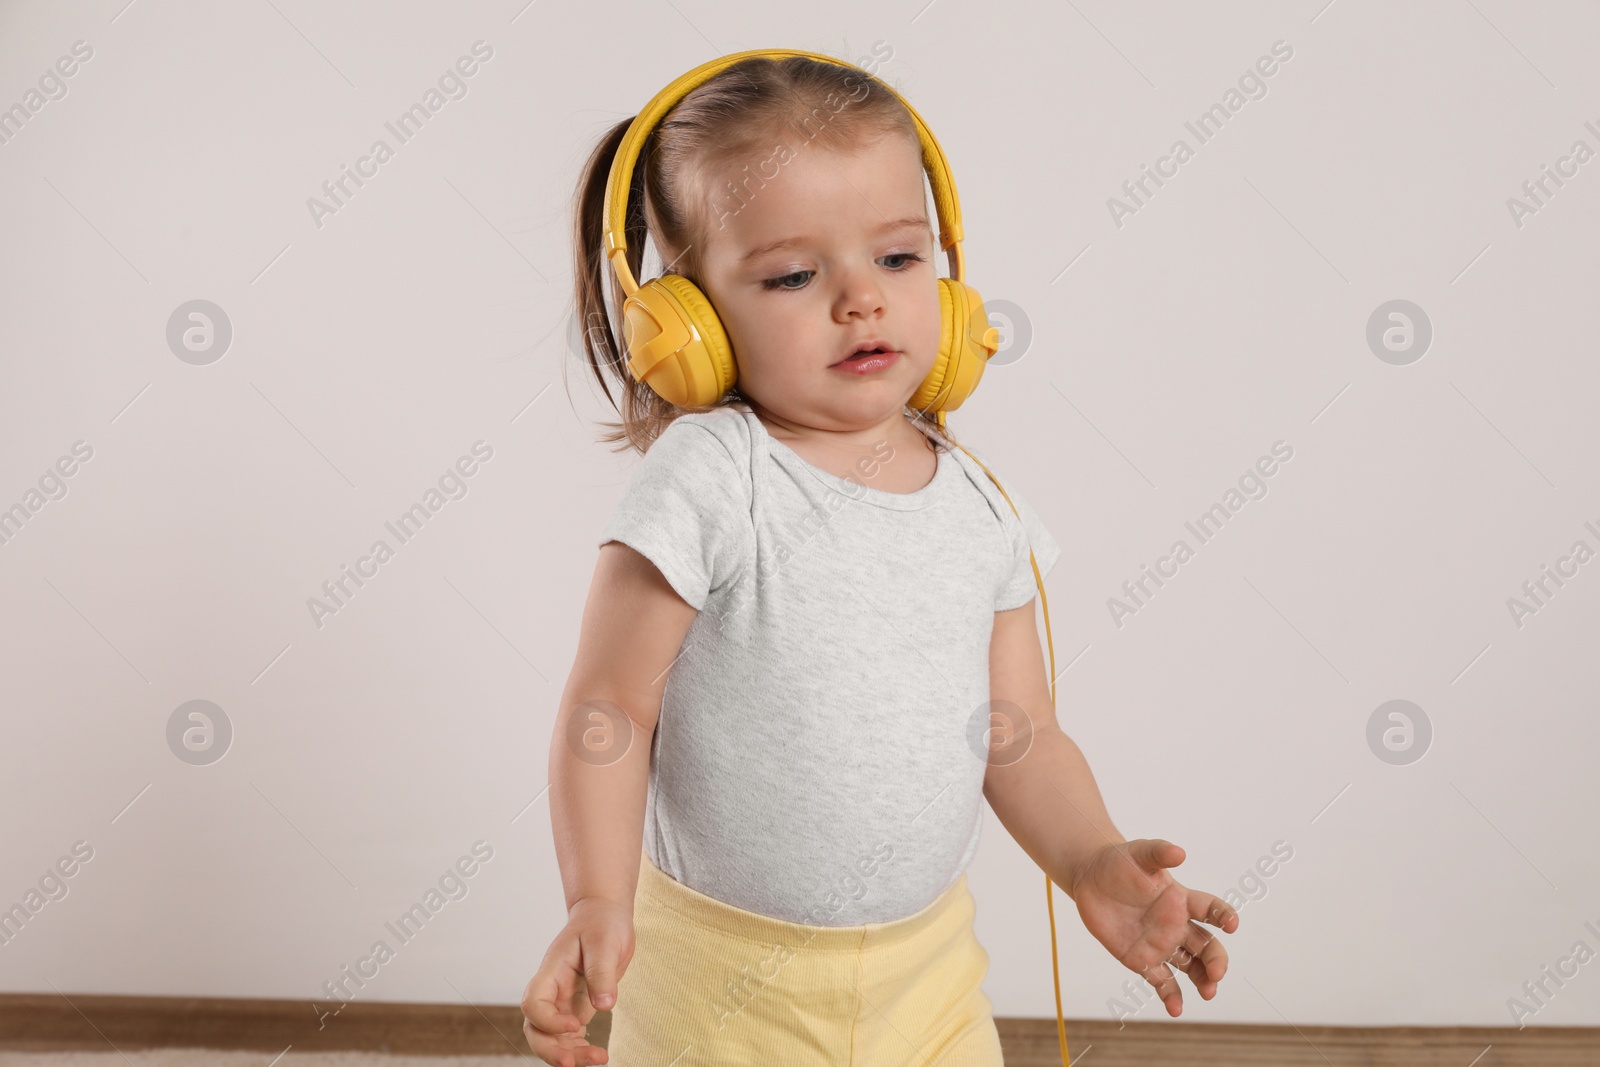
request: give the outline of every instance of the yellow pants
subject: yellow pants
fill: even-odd
[[[619,983],[608,1048],[609,1067],[739,1067],[771,1064],[792,1067],[1004,1067],[990,999],[981,988],[990,958],[973,933],[975,905],[964,874],[925,910],[899,920],[856,926],[800,925],[740,909],[680,884],[642,855],[634,912],[635,952]]]

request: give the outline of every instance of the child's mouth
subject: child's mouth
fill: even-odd
[[[856,353],[833,365],[834,369],[838,369],[853,374],[871,374],[889,367],[898,357],[898,352],[882,348]]]

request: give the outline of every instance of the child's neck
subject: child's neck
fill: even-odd
[[[869,483],[895,493],[913,492],[929,483],[936,468],[938,448],[930,437],[916,426],[912,418],[903,411],[874,426],[858,430],[837,431],[812,427],[775,416],[747,398],[744,403],[758,418],[769,435],[815,466],[857,481],[863,480],[859,471],[868,470],[875,472]]]
[[[881,423],[854,430],[835,430],[810,426],[775,415],[752,400],[746,399],[742,402],[756,415],[771,436],[788,444],[796,442],[816,442],[822,449],[844,452],[870,451],[875,446],[885,442],[897,448],[917,446],[933,450],[931,440],[915,426],[912,418],[903,410],[888,417]]]

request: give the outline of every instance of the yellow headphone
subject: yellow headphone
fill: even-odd
[[[625,226],[632,174],[647,137],[668,112],[694,88],[729,67],[753,57],[781,59],[799,56],[856,70],[856,66],[824,54],[795,50],[756,49],[727,55],[698,66],[670,83],[634,118],[619,145],[607,179],[604,254],[614,268],[625,296],[621,312],[630,374],[673,405],[688,408],[713,406],[737,382],[737,364],[725,331],[708,298],[691,280],[669,273],[639,286],[626,260]],[[934,135],[911,105],[886,83],[877,82],[903,103],[915,122],[940,224],[939,245],[947,251],[951,277],[937,279],[943,324],[940,347],[932,369],[912,397],[908,406],[933,413],[942,431],[946,412],[956,409],[976,390],[987,361],[998,349],[999,329],[988,325],[980,295],[964,281],[961,219],[956,189],[946,156]],[[1062,1010],[1055,928],[1053,881],[1046,875],[1059,1039],[1064,1067],[1070,1064]],[[1050,652],[1050,697],[1055,708],[1055,663],[1043,580],[1030,547],[1030,557],[1041,598]],[[952,441],[987,473],[1021,520],[1015,505],[995,475],[967,449]]]
[[[801,56],[859,70],[830,56],[791,50],[750,50],[715,59],[678,78],[658,94],[633,121],[618,148],[607,182],[604,253],[614,266],[625,295],[621,314],[631,374],[677,407],[704,407],[716,403],[737,381],[737,365],[722,323],[702,291],[685,277],[668,273],[639,287],[624,256],[626,213],[633,169],[646,139],[661,119],[693,88],[736,63],[759,56],[776,59]],[[943,325],[939,351],[932,369],[909,402],[914,409],[933,412],[942,429],[945,412],[956,409],[976,388],[988,359],[998,349],[999,329],[988,325],[979,294],[963,282],[959,204],[944,152],[918,114],[906,104],[915,122],[931,182],[940,226],[940,247],[948,251],[952,277],[937,280]]]

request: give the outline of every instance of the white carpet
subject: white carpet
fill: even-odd
[[[301,1053],[292,1048],[280,1058],[278,1053],[184,1048],[115,1052],[20,1052],[0,1051],[0,1067],[269,1067],[275,1063],[275,1067],[509,1067],[513,1064],[525,1063],[543,1066],[543,1062],[524,1049],[521,1059],[513,1056],[448,1056],[393,1055],[369,1052],[335,1052]]]

